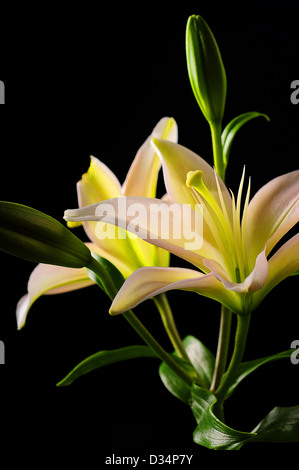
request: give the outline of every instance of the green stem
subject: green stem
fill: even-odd
[[[223,152],[221,139],[222,127],[222,123],[220,122],[209,122],[210,126],[212,141],[213,154],[214,164],[216,172],[224,182],[225,179],[225,168],[223,158]]]
[[[157,356],[179,375],[183,380],[191,386],[193,382],[192,378],[181,368],[171,355],[167,353],[164,349],[155,339],[149,332],[146,328],[135,315],[131,310],[122,314],[139,335],[151,349],[155,352]]]
[[[221,311],[221,319],[220,323],[218,343],[215,366],[213,378],[211,386],[212,391],[216,390],[219,386],[226,368],[228,351],[230,338],[232,313],[229,310],[222,306]],[[223,150],[221,138],[222,130],[222,122],[209,122],[210,126],[212,139],[213,156],[215,169],[220,178],[225,182],[225,171],[226,169],[223,158]],[[219,408],[221,416],[223,416],[222,404]]]
[[[214,373],[210,389],[212,391],[216,390],[219,387],[221,380],[226,368],[227,361],[231,330],[232,312],[222,305],[221,310],[221,316],[219,332],[218,343],[215,365]]]
[[[133,312],[130,310],[122,314],[134,329],[150,348],[155,352],[157,356],[179,375],[183,380],[191,386],[193,381],[189,374],[182,369],[172,356],[165,351],[163,347],[159,344]],[[96,274],[109,297],[113,300],[118,291],[114,283],[108,273],[98,261],[94,257],[88,268]]]
[[[91,262],[87,267],[87,269],[91,270],[96,276],[100,282],[101,286],[110,298],[112,301],[116,295],[118,291],[114,283],[104,267],[93,257]]]
[[[218,401],[218,407],[222,404],[224,400],[228,390],[231,384],[235,378],[237,371],[242,360],[245,348],[246,342],[250,321],[251,314],[245,315],[238,315],[238,320],[236,332],[235,337],[235,342],[234,349],[231,361],[226,373],[223,377],[222,381],[215,393]]]
[[[189,358],[184,347],[180,336],[178,332],[172,312],[167,298],[165,294],[161,294],[153,298],[153,300],[159,312],[165,329],[173,346],[179,357],[180,357],[190,362]]]

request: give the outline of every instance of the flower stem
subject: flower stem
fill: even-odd
[[[146,328],[135,315],[131,310],[122,314],[139,335],[151,349],[155,352],[157,356],[179,375],[183,380],[191,386],[193,381],[187,372],[185,372],[173,358],[170,354],[167,353],[164,349],[155,339],[149,332]]]
[[[210,390],[213,391],[219,387],[221,380],[226,368],[230,337],[231,330],[232,312],[222,305],[221,310],[221,316],[219,332],[218,343],[216,358],[214,373],[212,381]]]
[[[210,122],[209,124],[210,126],[212,141],[213,154],[214,164],[216,172],[224,182],[225,178],[225,168],[223,158],[223,152],[221,139],[222,127],[222,123],[220,122]]]
[[[222,378],[225,371],[227,360],[231,329],[231,325],[232,313],[222,305],[221,310],[221,316],[217,352],[214,373],[211,386],[211,391],[216,390],[219,386]],[[221,122],[209,122],[210,126],[212,139],[213,155],[215,170],[220,177],[225,183],[225,167],[223,157],[223,151],[221,139],[222,130],[222,126]]]
[[[157,356],[179,375],[183,380],[191,386],[194,380],[190,376],[174,359],[171,354],[167,353],[164,349],[156,340],[142,323],[131,310],[126,312],[122,313],[123,316],[151,349],[155,352]],[[111,300],[113,300],[118,291],[118,290],[110,276],[100,263],[94,258],[88,267],[98,277],[101,285],[105,290]]]
[[[167,298],[165,294],[161,294],[153,298],[153,300],[160,314],[164,327],[175,350],[180,357],[188,361],[190,361],[182,342],[181,338],[178,332],[172,312]]]
[[[226,373],[223,377],[220,385],[215,393],[218,401],[218,407],[222,404],[225,399],[226,394],[230,386],[235,378],[238,368],[242,360],[245,348],[251,314],[245,315],[238,315],[238,320],[236,332],[235,337],[235,343],[232,358]]]

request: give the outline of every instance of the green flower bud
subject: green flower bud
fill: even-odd
[[[93,259],[90,251],[85,244],[63,225],[53,218],[45,214],[30,207],[14,203],[0,201],[0,249],[10,254],[33,262],[51,264],[75,268],[80,268],[88,266]]]
[[[213,34],[208,25],[201,16],[193,15],[188,18],[186,33],[186,49],[188,73],[193,92],[203,114],[209,123],[222,121],[225,105],[227,85],[225,69],[221,57],[220,52]]]

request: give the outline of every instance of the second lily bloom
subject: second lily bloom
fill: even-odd
[[[155,197],[156,193],[158,174],[161,167],[161,162],[151,144],[152,137],[177,141],[177,126],[174,119],[165,117],[160,120],[150,135],[138,151],[129,170],[123,186],[110,169],[103,163],[95,157],[91,157],[90,167],[77,184],[77,190],[79,206],[82,207],[108,199],[123,196]],[[118,229],[118,237],[99,237],[99,231],[109,235],[109,225],[92,222],[87,222],[83,224],[85,232],[89,239],[87,246],[93,252],[107,259],[117,267],[125,278],[142,266],[169,266],[169,252],[157,247],[152,246],[140,239],[122,238],[120,229]],[[44,264],[38,264],[31,274],[28,284],[28,293],[21,298],[17,307],[17,323],[19,329],[24,326],[28,312],[33,303],[43,294],[55,294],[74,290],[94,284],[85,268],[76,269]]]

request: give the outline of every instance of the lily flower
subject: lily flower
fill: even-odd
[[[250,202],[250,180],[248,187],[242,212],[241,205],[244,176],[243,172],[236,200],[210,165],[197,155],[181,145],[153,138],[151,144],[161,159],[166,187],[170,200],[162,203],[170,206],[175,201],[183,209],[185,204],[191,206],[195,213],[201,206],[202,210],[202,244],[191,251],[188,239],[172,237],[166,238],[161,235],[167,232],[165,224],[170,224],[166,217],[161,219],[158,234],[157,227],[151,226],[148,215],[155,205],[158,211],[160,200],[147,198],[127,198],[127,206],[138,203],[147,209],[141,212],[138,221],[139,233],[142,238],[152,244],[163,248],[193,264],[197,269],[165,267],[143,267],[133,273],[125,282],[115,298],[110,309],[111,314],[120,313],[134,307],[149,298],[170,290],[177,289],[192,291],[215,300],[237,314],[246,314],[252,312],[273,287],[299,269],[299,234],[297,233],[274,252],[272,251],[278,243],[299,220],[299,169],[275,178],[260,189]],[[86,208],[66,211],[65,216],[66,220],[101,220],[101,205],[97,204]],[[105,202],[112,209],[104,220],[123,226],[131,227],[127,209],[126,214],[117,212],[118,207],[117,198]],[[182,223],[180,210],[173,213],[172,225],[177,226]]]
[[[82,207],[114,197],[125,196],[136,196],[155,197],[158,175],[161,165],[160,159],[151,145],[151,137],[177,141],[177,126],[174,119],[165,117],[160,120],[150,135],[138,151],[122,186],[112,171],[103,163],[92,155],[89,169],[77,184],[77,190],[79,206]],[[169,266],[169,252],[157,247],[152,246],[144,241],[132,236],[127,236],[123,229],[111,230],[111,225],[86,222],[83,227],[90,241],[86,243],[91,252],[95,253],[107,259],[117,267],[126,279],[137,269],[143,266]],[[86,268],[77,269],[45,264],[38,264],[33,271],[28,281],[28,293],[19,300],[16,313],[18,330],[24,326],[28,312],[33,303],[43,294],[53,294],[72,291],[95,283],[90,279]]]

